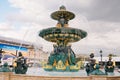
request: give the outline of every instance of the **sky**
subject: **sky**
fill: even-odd
[[[75,28],[81,29],[87,32],[88,33],[87,37],[77,42],[73,43],[72,42],[72,47],[73,51],[77,54],[85,54],[96,53],[94,54],[98,56],[100,55],[99,51],[102,50],[103,52],[103,56],[106,56],[111,53],[116,55],[120,55],[120,29],[120,4],[119,6],[120,0],[72,0],[0,0],[0,36],[6,37],[23,40],[31,42],[36,44],[37,45],[42,45],[44,51],[48,51],[49,52],[53,50],[52,43],[46,41],[38,36],[40,30],[52,27],[55,27],[57,21],[51,19],[50,14],[55,11],[59,10],[59,6],[63,5],[65,6],[67,10],[72,12],[76,15],[74,19],[70,21],[69,22],[69,26]]]

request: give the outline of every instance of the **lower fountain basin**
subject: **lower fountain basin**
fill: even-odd
[[[77,72],[63,72],[49,71],[49,72],[44,70],[43,68],[29,68],[26,75],[30,75],[39,76],[50,76],[59,77],[57,76],[62,77],[87,77],[87,74],[85,70],[83,69],[84,70],[80,70]],[[116,71],[114,73],[110,73],[106,76],[120,76],[120,73]],[[102,70],[103,72],[105,71],[103,70]],[[99,75],[98,74],[98,76],[99,76]]]

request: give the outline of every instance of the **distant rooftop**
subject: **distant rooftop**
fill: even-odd
[[[23,47],[32,48],[33,48],[33,43],[21,40],[11,38],[0,36],[0,43],[8,44],[12,45],[21,46],[22,44]]]
[[[112,57],[112,61],[120,62],[120,57]],[[109,59],[109,57],[102,57],[102,61],[108,61]],[[97,61],[101,61],[101,57],[95,57],[93,58],[97,60]]]

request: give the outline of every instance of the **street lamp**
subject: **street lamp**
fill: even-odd
[[[101,60],[101,66],[102,64],[102,52],[104,51],[100,50],[100,54]]]

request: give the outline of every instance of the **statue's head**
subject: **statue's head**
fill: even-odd
[[[107,56],[109,57],[109,61],[113,60],[112,59],[112,56],[114,55],[110,54]]]
[[[19,57],[23,55],[22,54],[20,51],[18,54]]]
[[[4,52],[1,48],[0,51],[0,53],[3,53]]]
[[[8,62],[4,63],[3,67],[4,65],[4,67],[8,67],[8,63],[6,63]]]
[[[66,10],[65,6],[63,4],[60,8],[60,10]]]
[[[94,53],[91,53],[90,56],[90,58],[94,58]]]
[[[109,61],[113,60],[111,59],[113,58],[109,58]]]

